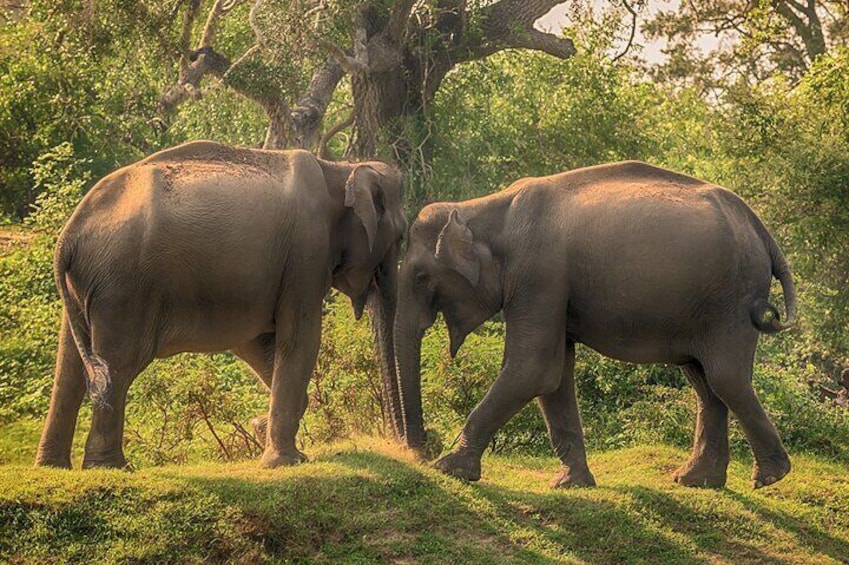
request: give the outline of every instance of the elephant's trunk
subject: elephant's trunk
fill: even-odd
[[[424,447],[425,437],[422,408],[421,387],[421,369],[420,362],[422,337],[424,332],[419,326],[420,317],[414,305],[411,297],[405,296],[400,303],[394,326],[396,362],[401,396],[401,404],[403,408],[403,430],[407,445],[414,449],[420,449]]]
[[[395,254],[391,254],[379,267],[375,279],[377,288],[369,293],[367,301],[382,381],[382,402],[384,417],[392,434],[398,438],[403,437],[404,423],[396,373],[393,329],[396,312],[397,280],[397,258]]]

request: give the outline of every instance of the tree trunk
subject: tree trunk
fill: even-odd
[[[376,158],[382,145],[394,148],[403,139],[401,119],[409,109],[407,105],[408,89],[403,78],[404,70],[398,67],[385,72],[356,74],[352,79],[352,91],[354,102],[354,133],[352,143],[347,152],[349,156],[361,159]]]

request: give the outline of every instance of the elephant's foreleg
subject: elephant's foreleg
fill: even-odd
[[[538,398],[539,405],[545,420],[553,449],[563,465],[561,470],[551,483],[551,487],[594,486],[595,480],[588,467],[582,428],[575,390],[574,374],[575,356],[574,342],[569,341],[566,345],[564,358],[562,379],[558,389],[550,393],[542,395]]]
[[[728,438],[728,409],[719,397],[709,387],[703,370],[696,362],[680,367],[697,394],[697,418],[692,451],[690,459],[675,472],[674,481],[686,486],[721,487],[725,485],[727,469],[730,460]]]
[[[278,318],[276,337],[276,351],[272,383],[266,445],[262,458],[263,466],[270,468],[304,462],[307,457],[296,448],[295,441],[300,422],[307,405],[307,388],[318,354],[321,330],[321,302],[320,297],[312,308],[308,308],[304,300],[294,304]]]
[[[480,458],[497,431],[529,402],[538,396],[553,393],[561,384],[566,339],[561,328],[565,326],[557,316],[550,316],[557,309],[538,303],[545,316],[534,315],[532,311],[522,310],[520,315],[512,316],[506,311],[507,333],[505,351],[505,359],[501,372],[484,398],[471,413],[461,434],[459,447],[453,452],[436,462],[436,467],[447,474],[472,481],[480,479]],[[543,326],[538,320],[548,320]]]
[[[70,330],[67,314],[64,314],[60,333],[54,380],[49,410],[36,457],[36,465],[71,468],[71,451],[75,427],[80,407],[86,391],[84,367]]]

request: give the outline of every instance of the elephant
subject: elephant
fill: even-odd
[[[480,479],[482,453],[498,429],[536,397],[561,467],[552,487],[591,486],[596,482],[588,467],[574,383],[575,344],[580,343],[606,356],[630,363],[660,363],[680,366],[697,393],[697,420],[692,455],[674,474],[674,481],[687,486],[724,486],[729,458],[727,419],[729,408],[739,420],[755,456],[752,478],[755,489],[776,482],[790,471],[790,459],[751,386],[753,362],[760,332],[773,333],[792,327],[796,319],[796,293],[790,269],[777,244],[754,212],[734,192],[701,180],[641,162],[628,161],[583,168],[546,177],[521,179],[498,193],[458,203],[434,203],[423,208],[412,224],[398,279],[398,304],[394,332],[406,445],[423,455],[427,442],[422,413],[420,353],[423,334],[441,311],[448,329],[451,355],[456,355],[467,335],[500,311],[506,326],[504,358],[499,376],[466,421],[454,450],[434,463],[444,473],[471,481]],[[767,302],[773,275],[781,282],[788,320],[781,323],[778,310]]]
[[[261,462],[267,468],[306,461],[294,442],[307,402],[307,387],[319,349],[323,300],[331,286],[350,297],[358,319],[367,305],[371,311],[376,345],[394,425],[401,427],[392,339],[399,248],[408,227],[402,208],[402,176],[395,167],[381,162],[339,163],[322,160],[303,150],[275,151],[233,147],[199,140],[164,150],[104,177],[83,198],[59,236],[54,257],[54,274],[64,305],[52,396],[35,464],[68,468],[76,418],[87,389],[92,399],[93,416],[81,467],[127,467],[122,445],[126,395],[131,382],[152,360],[183,352],[230,351],[246,362],[270,391],[268,430]]]

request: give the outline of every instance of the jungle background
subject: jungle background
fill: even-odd
[[[406,174],[406,210],[411,219],[425,203],[486,195],[520,178],[624,159],[639,159],[713,181],[742,195],[763,219],[789,259],[799,291],[801,319],[797,329],[761,340],[754,378],[755,388],[792,454],[844,469],[849,465],[849,412],[834,395],[849,363],[849,4],[814,0],[598,1],[547,2],[423,0],[419,2],[271,0],[74,1],[6,0],[0,12],[0,435],[0,464],[30,464],[49,399],[61,308],[50,268],[57,233],[81,197],[101,176],[163,148],[196,138],[266,148],[304,147],[332,159],[379,157],[398,164]],[[261,452],[250,431],[250,419],[267,410],[267,394],[245,365],[226,354],[183,355],[157,362],[132,385],[127,413],[126,452],[135,467],[249,460]],[[578,391],[588,448],[599,457],[648,449],[689,449],[694,423],[695,394],[675,367],[621,364],[580,348],[577,369]],[[321,352],[309,390],[310,402],[299,436],[305,450],[323,453],[335,442],[385,436],[379,377],[368,320],[355,321],[348,299],[332,294],[326,300]],[[423,343],[423,391],[426,420],[448,445],[500,369],[504,324],[495,319],[470,336],[456,359],[449,359],[446,328],[438,322]],[[550,454],[544,423],[532,404],[496,435],[491,453],[504,464]],[[746,460],[750,453],[738,424],[731,422],[733,457]],[[90,412],[84,404],[77,436],[84,434]],[[849,550],[849,541],[833,541],[840,548]]]

